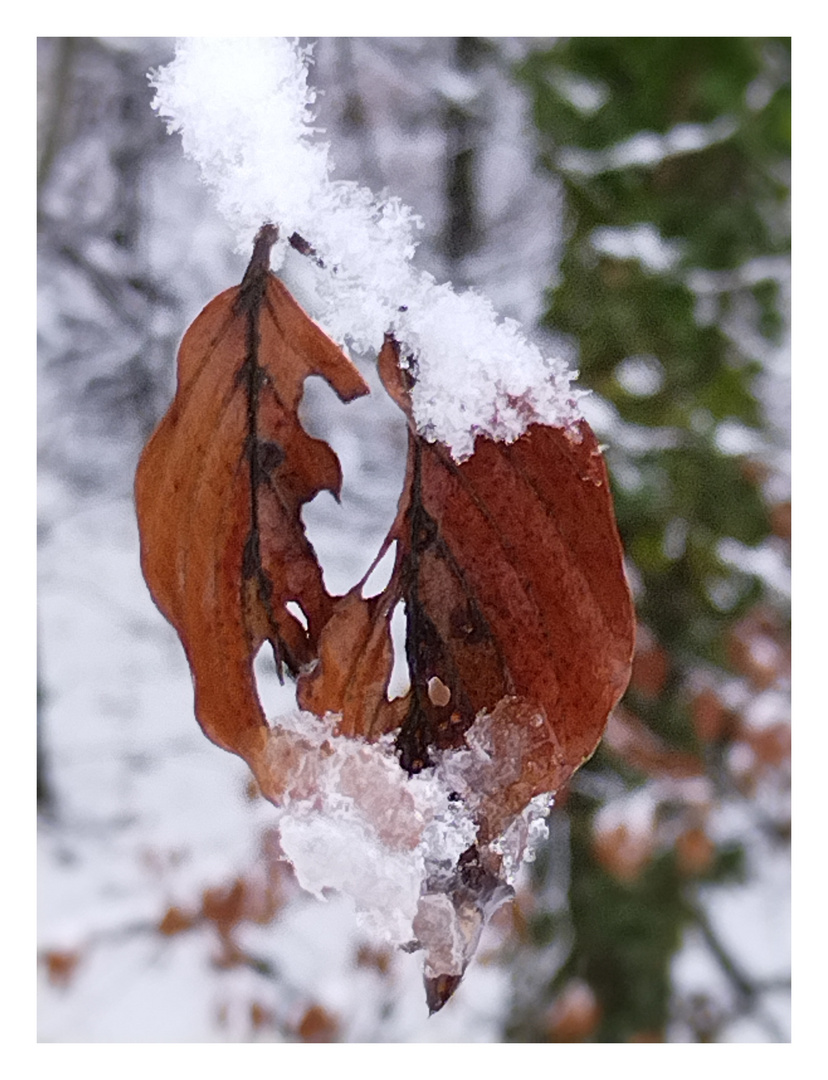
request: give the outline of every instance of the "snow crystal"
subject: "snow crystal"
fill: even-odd
[[[447,445],[458,462],[471,456],[478,435],[511,443],[533,423],[568,427],[580,418],[578,402],[583,393],[570,386],[575,374],[561,361],[545,357],[512,320],[499,319],[488,299],[470,290],[461,294],[412,267],[421,220],[396,197],[379,198],[354,182],[334,179],[330,148],[314,125],[315,91],[307,84],[311,50],[285,38],[181,39],[173,62],[150,75],[156,94],[153,105],[172,132],[181,133],[184,152],[199,164],[203,180],[214,189],[219,209],[235,231],[239,251],[249,251],[257,229],[266,221],[278,223],[281,236],[273,251],[272,266],[283,273],[300,302],[333,339],[359,353],[377,351],[387,332],[393,332],[417,381],[412,396],[413,417],[422,436]],[[314,254],[298,272],[295,259],[287,259],[288,239],[295,232],[312,245]]]
[[[498,838],[490,844],[492,850],[501,855],[503,866],[503,879],[509,886],[513,884],[521,865],[533,862],[538,849],[550,833],[546,822],[553,804],[554,793],[548,793],[534,797],[519,816],[513,820],[502,836]]]

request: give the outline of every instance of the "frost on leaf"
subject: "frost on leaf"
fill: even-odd
[[[487,918],[510,895],[513,875],[543,827],[551,796],[594,751],[611,709],[627,685],[632,655],[633,617],[603,458],[585,421],[558,428],[531,421],[523,434],[478,435],[472,453],[459,463],[445,444],[425,438],[413,416],[416,358],[402,360],[395,338],[387,336],[378,360],[383,385],[410,421],[407,472],[396,518],[374,564],[395,544],[394,570],[383,592],[366,599],[361,591],[371,572],[345,596],[330,597],[301,522],[300,508],[320,490],[340,491],[340,466],[330,447],[303,431],[296,412],[306,376],[321,374],[345,402],[368,390],[354,366],[305,314],[267,267],[276,227],[262,228],[244,282],[213,300],[190,327],[180,348],[177,397],[144,451],[135,480],[144,572],[152,594],[182,639],[194,675],[197,717],[210,739],[247,759],[264,794],[277,806],[283,848],[309,892],[337,888],[353,896],[362,921],[388,942],[423,951],[428,1005],[440,1009],[460,982]],[[297,678],[297,712],[267,725],[256,692],[252,661],[263,641],[270,641],[278,665]],[[388,699],[394,657],[390,626],[396,606],[404,604],[410,688],[406,696]],[[510,407],[519,412],[532,406],[517,396]],[[307,629],[289,610],[299,603]]]

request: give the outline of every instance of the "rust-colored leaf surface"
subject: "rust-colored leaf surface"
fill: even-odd
[[[321,571],[300,520],[301,506],[325,488],[338,496],[341,485],[340,463],[326,443],[309,437],[298,422],[297,409],[307,375],[322,375],[345,402],[368,391],[365,382],[342,352],[306,315],[268,268],[275,227],[263,227],[242,284],[219,295],[203,310],[185,334],[178,356],[178,381],[175,399],[141,455],[135,486],[143,572],[155,601],[181,637],[195,681],[196,714],[207,736],[223,747],[247,757],[263,741],[267,728],[255,688],[253,660],[263,641],[270,641],[278,667],[294,673],[316,655],[318,638],[332,611],[332,601],[323,586]],[[307,618],[307,631],[288,609],[290,600],[299,603]]]
[[[595,750],[611,710],[629,681],[634,638],[634,619],[604,461],[592,431],[584,421],[573,431],[536,425],[511,444],[479,438],[473,456],[458,466],[444,446],[422,439],[411,423],[407,479],[390,539],[398,540],[396,567],[384,594],[365,602],[354,589],[325,630],[322,660],[312,675],[300,681],[300,702],[311,708],[316,701],[347,716],[347,733],[373,737],[399,726],[397,741],[402,766],[413,773],[434,762],[436,751],[465,746],[465,735],[481,713],[487,714],[486,733],[498,762],[483,792],[482,837],[495,838],[505,823],[537,794],[556,790]],[[392,661],[387,624],[395,603],[405,602],[411,690],[390,715],[380,689],[387,687]],[[405,372],[399,368],[397,343],[388,338],[378,364],[389,395],[410,415]],[[354,686],[367,711],[355,709]]]
[[[394,582],[379,596],[368,599],[361,597],[362,582],[337,602],[319,640],[319,662],[311,673],[299,678],[297,690],[297,700],[301,708],[321,716],[331,712],[340,714],[337,733],[351,737],[360,736],[372,741],[400,727],[407,712],[407,703],[404,699],[388,700],[387,692],[394,660],[390,621],[398,596]]]

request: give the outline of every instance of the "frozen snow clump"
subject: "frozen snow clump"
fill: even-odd
[[[400,945],[412,940],[412,925],[425,882],[446,875],[475,840],[477,829],[463,805],[450,798],[451,791],[432,769],[410,777],[400,768],[391,738],[372,743],[335,734],[335,715],[323,721],[309,713],[297,712],[281,718],[272,732],[272,775],[290,773],[286,783],[278,782],[278,819],[282,845],[302,887],[321,898],[329,888],[353,898],[362,924],[389,943]],[[267,794],[269,781],[267,775],[258,777]]]

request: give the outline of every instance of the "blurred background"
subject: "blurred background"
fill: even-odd
[[[426,222],[416,264],[458,287],[474,286],[580,371],[587,417],[605,446],[640,624],[632,681],[598,752],[556,801],[548,840],[520,880],[517,901],[499,913],[454,1000],[428,1020],[418,957],[387,950],[361,934],[348,901],[305,896],[282,861],[271,817],[240,762],[206,742],[194,720],[189,672],[176,636],[154,607],[141,579],[131,489],[138,453],[173,394],[175,353],[183,331],[213,294],[239,281],[245,265],[179,145],[151,110],[146,72],[172,59],[173,39],[38,39],[39,463],[38,819],[39,1037],[41,1041],[777,1042],[790,1041],[790,38],[494,39],[473,38],[321,39],[311,74],[338,177],[401,196]],[[363,574],[392,519],[401,483],[405,434],[399,413],[380,398],[333,411],[326,390],[309,385],[303,421],[339,453],[346,478],[341,508],[323,492],[303,515],[332,590],[344,591]],[[294,701],[262,662],[259,687],[271,716]]]

